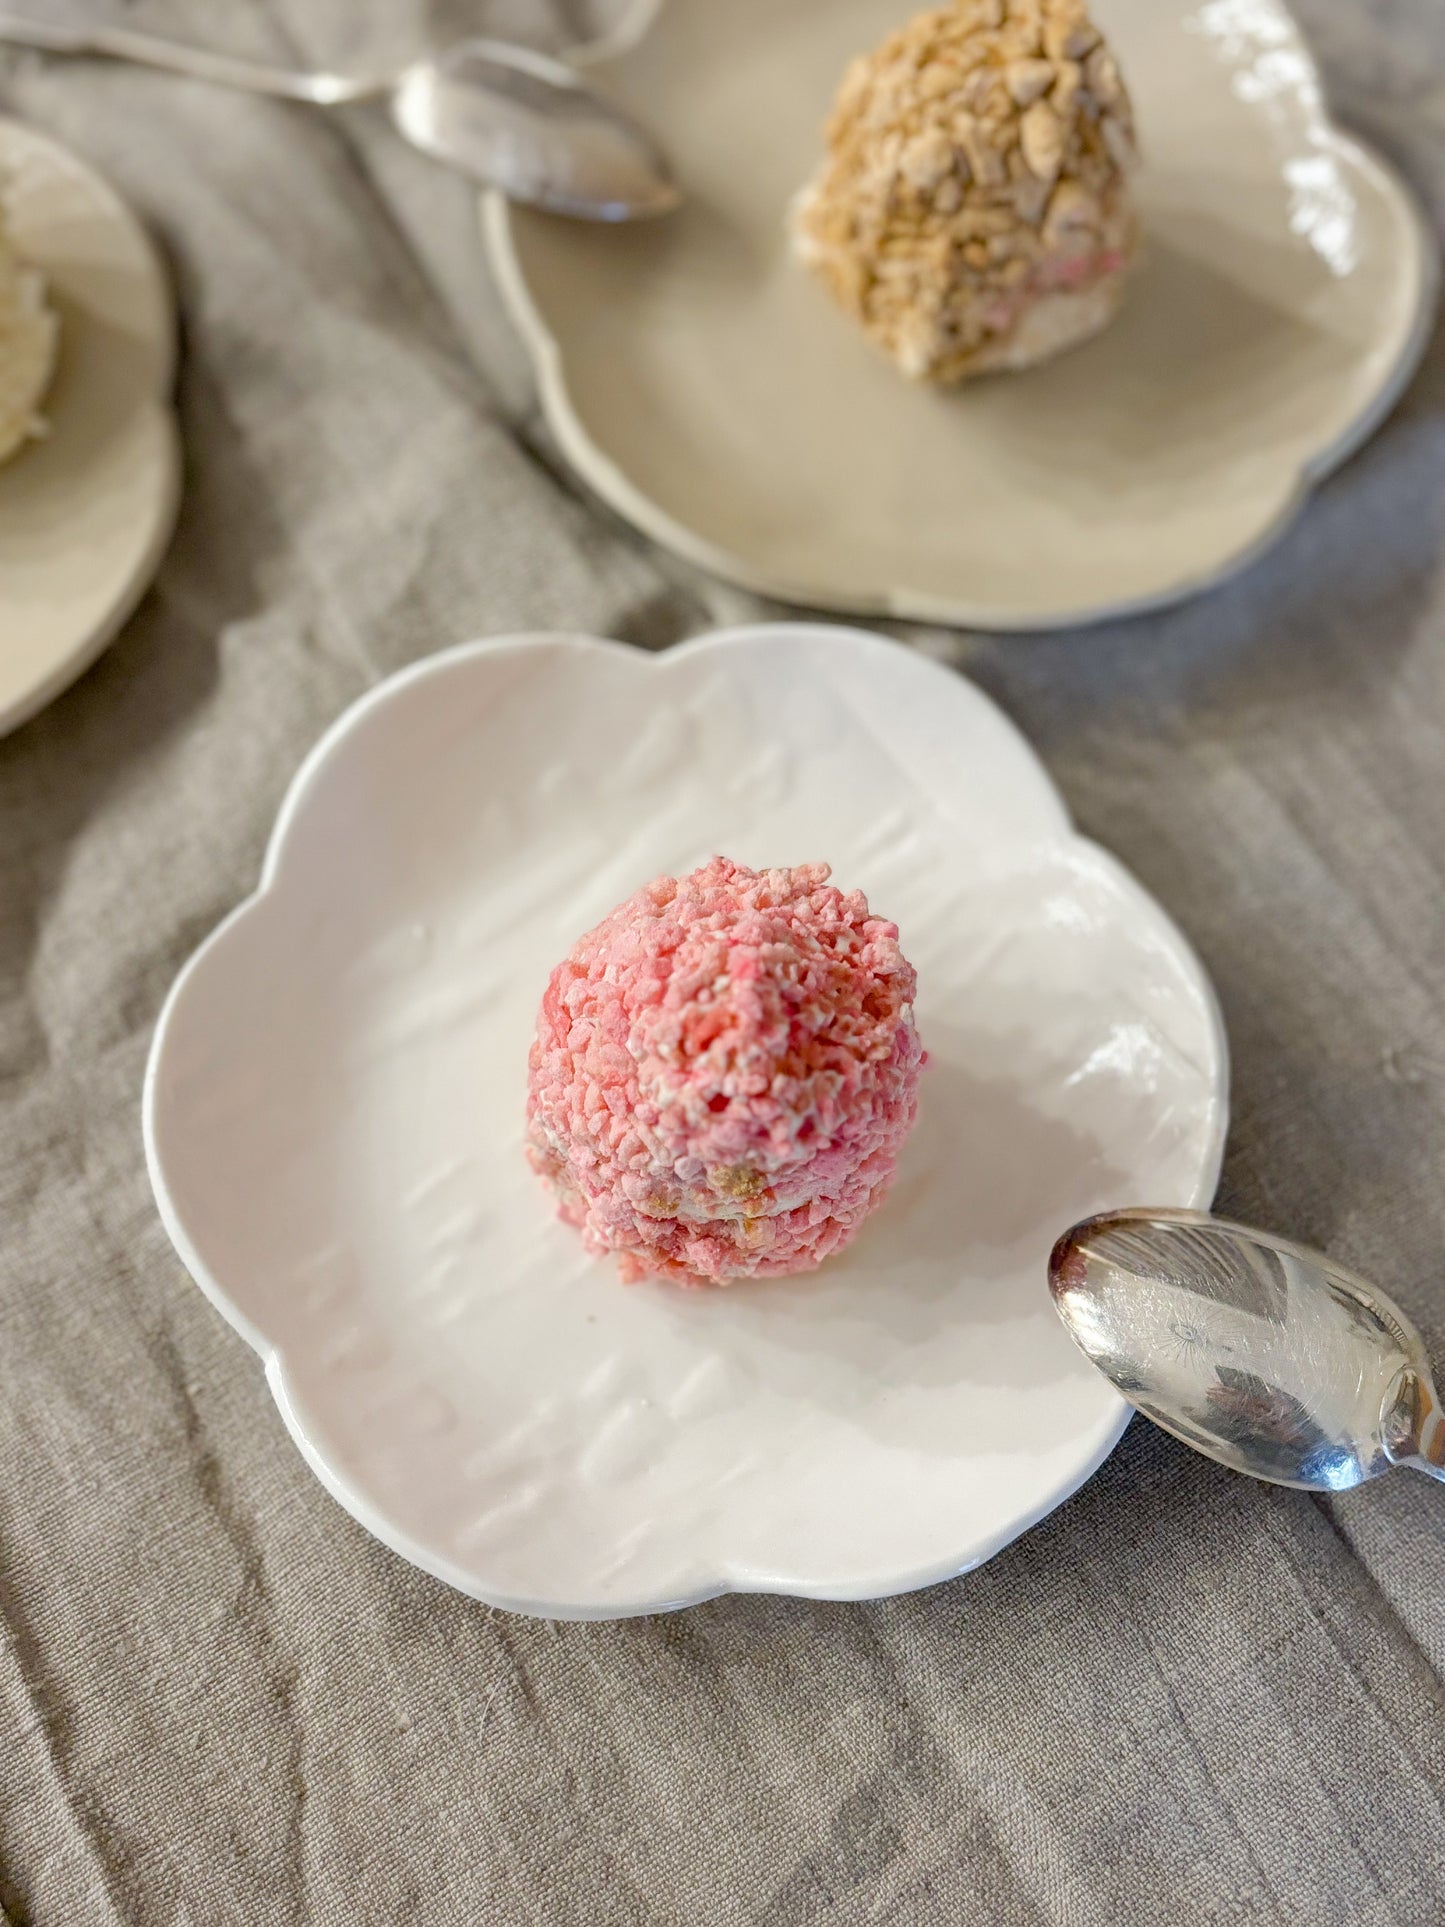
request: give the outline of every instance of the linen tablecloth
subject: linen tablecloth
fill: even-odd
[[[487,632],[558,625],[658,647],[760,607],[651,551],[574,488],[538,428],[526,372],[479,257],[472,196],[362,113],[340,121],[137,73],[18,60],[0,67],[0,100],[107,169],[147,217],[169,256],[184,321],[185,506],[159,580],[114,647],[74,690],[0,747],[0,1903],[7,1923],[790,1923],[1433,1923],[1445,1919],[1445,1495],[1411,1474],[1329,1501],[1236,1480],[1140,1422],[1084,1491],[982,1570],[926,1593],[863,1606],[732,1597],[671,1618],[586,1626],[511,1619],[454,1595],[368,1539],[308,1474],[274,1411],[257,1362],[188,1282],[158,1223],[142,1162],[138,1102],[148,1040],[165,988],[194,944],[253,883],[282,789],[321,728],[378,677],[443,644]],[[1223,1207],[1329,1248],[1395,1293],[1445,1357],[1445,352],[1438,336],[1402,408],[1244,579],[1169,614],[1040,639],[909,633],[981,682],[1036,742],[1086,830],[1118,851],[1186,927],[1216,977],[1235,1050],[1234,1120]],[[1385,148],[1445,216],[1445,19],[1438,0],[1304,0],[1339,113]],[[227,7],[159,0],[124,17],[270,57],[349,57],[429,25],[417,11],[310,0]],[[478,25],[480,10],[446,0],[431,30]]]

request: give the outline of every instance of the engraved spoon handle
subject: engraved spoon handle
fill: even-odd
[[[0,11],[0,42],[53,53],[120,60],[263,95],[323,106],[333,106],[381,97],[392,89],[396,77],[351,77],[327,73],[306,74],[247,61],[129,29],[44,22]]]

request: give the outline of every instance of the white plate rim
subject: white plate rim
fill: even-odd
[[[0,737],[10,733],[34,717],[81,676],[113,642],[151,584],[173,536],[180,506],[183,464],[179,424],[169,399],[175,379],[177,352],[175,305],[169,276],[158,247],[146,227],[109,179],[67,145],[29,123],[11,116],[0,116],[0,134],[47,160],[58,160],[67,171],[77,174],[147,265],[165,322],[165,333],[151,345],[164,350],[154,396],[154,413],[162,439],[164,468],[133,561],[105,614],[77,635],[71,647],[55,655],[49,667],[0,707]]]
[[[733,1593],[843,1601],[871,1600],[914,1591],[960,1576],[986,1562],[1072,1497],[1108,1459],[1135,1414],[1123,1399],[1111,1393],[1112,1413],[1091,1448],[1040,1504],[958,1557],[943,1558],[890,1576],[886,1584],[741,1583],[721,1575],[678,1594],[597,1606],[517,1595],[480,1584],[476,1576],[402,1530],[345,1479],[310,1436],[289,1392],[281,1350],[267,1340],[215,1278],[187,1230],[169,1188],[158,1143],[159,1072],[172,1019],[196,974],[232,929],[273,889],[291,824],[297,819],[316,774],[341,742],[393,696],[462,662],[539,643],[579,645],[618,656],[653,675],[671,662],[721,649],[785,628],[804,637],[829,636],[841,645],[892,653],[901,650],[959,686],[1023,754],[1042,791],[1058,806],[1060,845],[1082,847],[1131,892],[1173,944],[1177,963],[1188,972],[1209,1024],[1216,1071],[1209,1145],[1189,1208],[1207,1209],[1217,1188],[1228,1133],[1231,1077],[1228,1038],[1216,990],[1195,948],[1156,897],[1111,852],[1078,831],[1058,787],[1020,727],[975,683],[876,633],[830,623],[762,621],[710,631],[656,654],[574,630],[522,632],[464,642],[408,664],[364,693],[335,719],[307,754],[287,789],[266,847],[259,883],[200,944],[179,971],[162,1005],[150,1047],[142,1088],[141,1123],[146,1165],[162,1226],[187,1272],[212,1305],[261,1360],[274,1402],[302,1458],[324,1488],[374,1539],[452,1589],[500,1610],[556,1620],[607,1621],[684,1609]]]
[[[1303,512],[1315,490],[1377,431],[1399,401],[1420,365],[1434,326],[1443,278],[1439,242],[1417,193],[1394,164],[1372,146],[1337,126],[1328,112],[1313,55],[1292,13],[1283,5],[1321,101],[1314,134],[1375,182],[1401,213],[1413,243],[1411,260],[1416,284],[1413,322],[1378,389],[1352,422],[1301,466],[1272,516],[1248,541],[1212,564],[1150,593],[1087,604],[1042,617],[998,605],[893,586],[870,595],[838,593],[759,566],[693,531],[637,486],[588,433],[570,390],[563,353],[531,293],[517,251],[509,201],[499,190],[487,190],[479,197],[479,224],[502,301],[529,357],[544,420],[573,471],[607,506],[653,541],[717,578],[749,592],[833,614],[892,619],[1010,634],[1046,633],[1065,628],[1085,629],[1175,606],[1241,575],[1280,541]],[[623,55],[654,22],[667,0],[634,0],[614,33],[577,51],[572,59],[583,68]]]

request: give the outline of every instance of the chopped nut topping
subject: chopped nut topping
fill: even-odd
[[[1124,104],[1127,112],[1127,104],[1117,63],[1107,48],[1100,44],[1089,56],[1083,68],[1083,73],[1090,91],[1101,108],[1112,110]]]
[[[1057,77],[1049,100],[1054,112],[1067,122],[1074,115],[1081,104],[1080,99],[1084,76],[1084,70],[1076,61],[1065,61],[1057,63],[1053,70]]]
[[[1100,211],[1098,202],[1076,181],[1065,181],[1060,184],[1050,199],[1045,224],[1045,238],[1055,246],[1060,236],[1071,231],[1095,232],[1098,228]]]
[[[1012,62],[1006,70],[1007,84],[1013,101],[1021,108],[1027,107],[1048,91],[1055,81],[1056,69],[1054,63],[1043,59],[1024,59]]]
[[[1108,115],[1101,119],[1100,128],[1106,150],[1117,168],[1122,172],[1135,164],[1136,154],[1131,128],[1119,117]]]
[[[1053,60],[1080,60],[1093,48],[1099,44],[1100,36],[1085,15],[1083,5],[1073,7],[1060,7],[1044,26],[1043,42],[1046,55]]]
[[[1117,65],[1079,0],[958,0],[920,15],[846,72],[827,130],[828,155],[794,214],[798,250],[864,328],[911,375],[951,382],[993,366],[1017,366],[1090,333],[1113,313],[1138,236],[1125,173],[1135,160],[1132,111]]]
[[[1021,124],[1021,143],[1024,157],[1032,173],[1038,178],[1052,182],[1057,176],[1062,165],[1065,142],[1064,124],[1045,101],[1037,101],[1025,112]]]

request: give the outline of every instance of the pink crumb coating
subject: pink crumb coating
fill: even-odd
[[[900,952],[896,925],[871,915],[863,894],[835,889],[823,864],[756,872],[717,856],[685,878],[661,877],[636,893],[579,941],[548,981],[529,1058],[528,1157],[592,1252],[617,1254],[625,1282],[656,1274],[689,1285],[810,1270],[850,1241],[884,1194],[915,1116],[923,1053],[912,1015],[916,973]]]

